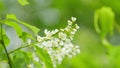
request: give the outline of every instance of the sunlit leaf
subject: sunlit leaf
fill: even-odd
[[[5,34],[6,32],[3,28],[2,30],[2,34]],[[1,27],[0,29],[0,34],[1,32]]]
[[[23,6],[28,5],[30,3],[26,0],[18,0],[19,3]]]
[[[21,21],[18,22],[20,23],[31,29],[34,33],[36,36],[40,30],[41,29],[36,28],[38,27],[33,26]]]
[[[7,14],[6,19],[10,19],[17,20],[16,16],[13,14]]]
[[[40,30],[40,29],[34,26],[28,24],[22,21],[18,20],[14,14],[8,14],[6,18],[7,19],[11,19],[21,24],[22,24],[27,27],[33,31],[36,36]]]
[[[15,22],[7,20],[5,23],[7,25],[13,27],[16,31],[18,36],[21,36],[22,34],[22,28],[19,26],[20,25]]]

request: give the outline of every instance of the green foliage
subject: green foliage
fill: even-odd
[[[110,7],[101,7],[103,8],[99,9],[95,12],[94,19],[94,25],[97,32],[101,34],[101,37],[104,37],[108,34],[112,34],[113,33],[114,25],[114,13]]]
[[[6,47],[5,48],[4,44],[7,45],[9,44],[9,39],[6,35],[2,34],[2,30],[1,32],[2,36],[1,34],[1,41],[5,41],[2,44],[4,48],[6,55],[6,56],[8,59],[9,64],[10,68],[12,67],[15,68],[26,68],[33,67],[33,66],[38,68],[39,66],[39,68],[43,67],[50,68],[55,68],[57,64],[55,64],[59,61],[60,62],[59,65],[61,63],[63,58],[64,58],[63,56],[67,55],[69,56],[75,53],[75,55],[80,52],[79,47],[79,46],[74,47],[71,42],[71,40],[79,27],[77,24],[73,25],[75,27],[73,28],[72,27],[72,23],[73,23],[77,20],[76,19],[75,17],[70,18],[72,19],[68,21],[68,27],[65,28],[60,30],[59,36],[57,40],[56,36],[54,37],[53,35],[58,33],[59,30],[57,29],[50,31],[47,30],[47,29],[43,32],[47,35],[44,37],[42,37],[37,35],[39,31],[39,29],[31,25],[27,24],[26,23],[19,20],[18,20],[14,14],[8,14],[6,17],[6,19],[2,20],[1,26],[1,30],[5,29],[2,27],[4,24],[12,27],[16,30],[17,34],[23,41],[24,42],[22,46],[21,46],[16,49],[12,49],[14,50],[8,53]],[[56,49],[53,48],[55,47],[53,43],[54,42],[56,41],[58,46],[61,45],[66,45],[71,46],[70,49],[72,50],[67,52],[69,53],[67,53],[62,55],[61,57],[57,56],[57,52],[62,50],[64,48],[68,49],[67,48],[67,46],[66,47],[64,46],[62,47],[60,46],[61,49],[60,50],[59,47],[56,47]],[[55,56],[51,56],[53,57],[52,59],[50,55],[51,55],[53,54],[48,54],[50,53],[46,50],[47,48],[43,49],[45,48],[37,47],[42,45],[38,45],[40,44],[47,44],[49,43],[44,41],[48,40],[48,39],[51,41],[48,41],[52,43],[49,44],[53,45],[51,47],[53,51],[56,51]],[[36,50],[35,54],[39,57],[39,60],[33,60],[37,57],[34,57],[35,55],[28,55],[28,52],[25,50],[21,50],[26,47],[30,47],[28,49],[26,48],[28,51],[31,47],[31,50]],[[21,26],[18,24],[21,24],[25,26],[26,27],[27,27],[33,31],[35,36],[37,36],[37,38],[34,38],[33,35],[30,34],[26,32],[23,32],[23,30]],[[71,39],[65,40],[66,39],[67,31],[69,31],[71,33],[69,37],[71,38]],[[65,31],[66,29],[66,33],[62,33],[61,31]],[[56,58],[55,61],[53,61],[54,57]],[[60,44],[61,41],[65,43],[61,44],[63,43]],[[63,53],[65,52],[60,52],[58,55],[62,53]],[[65,39],[62,39],[60,38],[65,37]],[[73,29],[69,30],[69,28],[71,28]],[[41,65],[38,63],[41,62]],[[76,51],[74,50],[77,49]],[[2,38],[3,36],[3,40]],[[32,54],[34,54],[33,52]],[[30,57],[32,56],[32,58]],[[60,57],[60,61],[59,59]],[[10,61],[12,60],[12,62]],[[62,40],[59,40],[60,39]],[[69,45],[70,44],[72,45]],[[12,59],[11,58],[12,56]]]
[[[38,27],[41,28],[41,33],[39,34],[43,35],[42,30],[46,28],[51,30],[51,29],[63,27],[66,25],[66,19],[67,19],[71,16],[75,16],[80,19],[76,20],[80,23],[78,23],[81,27],[80,31],[77,33],[75,37],[73,42],[79,44],[81,49],[81,54],[76,57],[72,58],[72,60],[68,59],[65,59],[62,64],[57,67],[58,68],[120,68],[120,64],[119,66],[120,60],[120,52],[119,41],[120,36],[118,32],[116,31],[119,30],[120,32],[120,25],[119,27],[120,21],[120,0],[74,0],[43,0],[18,0],[14,1],[8,0],[0,0],[0,14],[13,13],[15,13],[19,18],[24,20],[25,21],[29,22]],[[19,28],[21,24],[28,28],[36,35],[37,34],[39,30],[38,31],[35,27],[35,30],[32,30],[32,27],[26,26],[25,25],[26,23],[24,22],[25,24],[20,23],[21,21],[17,19],[15,15],[13,14],[7,14],[11,16],[6,20],[6,19],[3,21],[10,21],[16,23],[19,27],[12,26],[15,30],[19,30]],[[20,51],[21,54],[17,54],[19,55],[18,57],[21,55],[23,55],[22,60],[28,59],[32,61],[35,66],[35,68],[42,68],[42,65],[39,65],[42,63],[34,61],[33,58],[29,59],[30,57],[29,58],[25,58],[26,54],[23,53],[24,50],[27,54],[27,55],[31,56],[31,54],[28,54],[29,50],[28,49],[34,49],[34,44],[32,47],[30,44],[29,48],[24,49],[19,49],[17,50],[22,50],[22,52]],[[20,38],[25,42],[22,44],[26,46],[25,41],[26,43],[28,39],[32,39],[32,42],[36,41],[36,38],[33,37],[33,34],[31,34],[23,31],[25,30],[22,27],[22,33],[18,31],[16,31],[16,32]],[[5,68],[7,67],[2,67],[9,63],[6,62],[8,61],[6,55],[3,48],[1,44],[0,45],[0,68]],[[20,58],[17,58],[14,60],[11,55],[16,55],[13,53],[20,53],[16,51],[12,53],[11,52],[10,56],[15,63],[13,64],[21,64],[21,61],[20,63],[18,62]],[[95,27],[96,32],[100,34],[101,35],[96,35],[96,34],[93,30],[93,24]],[[6,47],[11,50],[12,47],[13,49],[12,48],[13,51],[15,47],[12,46]],[[26,63],[29,63],[29,61],[25,63],[24,62],[23,66],[27,67]],[[7,30],[3,29],[3,35],[6,35],[5,31]],[[116,29],[116,23],[117,25],[117,30],[113,31],[114,26]],[[114,35],[109,37],[109,34],[113,34],[114,31]],[[53,25],[55,22],[55,25],[51,27],[51,21]],[[50,24],[50,25],[47,25],[45,24],[46,22]],[[15,2],[17,1],[21,4],[19,5],[17,5],[19,3]],[[12,41],[16,41],[13,39],[9,40]],[[27,1],[30,1],[31,5],[29,5],[29,2]],[[20,5],[24,6],[22,9]],[[113,44],[118,44],[118,46],[117,46]],[[93,16],[94,18],[94,24],[93,21]],[[105,6],[109,6],[110,7],[105,7]],[[28,5],[27,7],[24,5]],[[94,12],[95,10],[95,14],[93,14]],[[18,42],[14,42],[15,44]],[[25,46],[21,46],[19,47],[23,47]],[[20,35],[21,33],[21,37]],[[1,39],[0,41],[1,43]]]
[[[34,33],[36,36],[40,30],[41,29],[35,28],[37,27],[24,23],[26,22],[18,21],[20,23],[31,29]]]
[[[21,36],[20,37],[23,41],[24,42],[25,42],[29,39],[35,40],[33,36],[30,34],[26,32],[23,32]]]
[[[6,25],[13,27],[16,31],[17,35],[22,39],[25,44],[29,38],[30,39],[31,39],[35,41],[37,40],[33,37],[33,35],[26,32],[23,32],[23,28],[19,25],[22,24],[27,27],[33,31],[34,35],[37,35],[39,31],[39,29],[37,27],[27,24],[26,23],[21,21],[17,19],[15,15],[11,14],[9,14],[5,17],[7,18],[3,20],[0,21],[2,22],[0,22],[2,28],[0,29],[0,35],[1,33],[0,38],[0,59],[1,57],[0,62],[7,59],[7,56],[4,54],[6,53],[10,59],[12,57],[12,62],[9,61],[11,60],[7,60],[11,63],[8,64],[12,63],[13,68],[25,68],[29,67],[33,58],[32,59],[32,54],[31,54],[28,52],[20,51],[18,47],[18,50],[15,51],[12,55],[12,56],[9,56],[8,53],[3,51],[4,50],[5,50],[3,47],[5,43],[5,46],[8,46],[10,42],[9,38],[7,36],[5,33],[5,31],[3,27],[2,26],[3,25],[5,24]],[[35,65],[40,66],[36,61],[35,64]],[[1,31],[2,29],[2,33]],[[20,48],[22,48],[21,46]],[[45,54],[44,56],[46,56]]]
[[[35,66],[35,68],[42,68],[42,64],[41,66],[40,62],[33,61],[33,62]]]
[[[3,35],[4,42],[6,46],[9,45],[10,41],[10,39],[5,35]]]
[[[49,55],[46,50],[43,49],[36,46],[36,50],[37,54],[42,61],[42,63],[43,61],[46,67],[47,68],[53,68],[53,65]]]
[[[37,28],[37,27],[27,24],[24,22],[23,22],[16,18],[17,17],[13,14],[8,14],[6,17],[7,20],[10,20],[8,19],[15,21],[17,22],[15,23],[19,23],[22,24],[27,27],[33,31],[36,36],[40,30],[40,29]],[[15,26],[14,26],[14,27],[18,28]]]
[[[6,20],[4,24],[5,24],[12,27],[16,30],[18,36],[21,36],[22,34],[22,28],[15,22],[14,21]]]
[[[102,44],[106,47],[107,53],[107,57],[110,64],[112,64],[111,67],[112,68],[119,68],[120,66],[119,67],[120,59],[120,54],[119,49],[120,51],[120,46],[118,46],[120,45],[116,46],[112,44],[108,41],[107,37],[109,34],[113,34],[114,30],[113,32],[114,28],[115,20],[114,19],[115,15],[114,17],[114,13],[110,7],[102,7],[102,8],[96,11],[94,17],[94,27],[95,25],[96,32],[100,33],[101,40]]]
[[[2,57],[3,48],[1,42],[0,45],[0,57]],[[0,61],[4,59],[0,58]]]
[[[29,55],[26,53],[22,51],[18,51],[16,52],[15,52],[12,60],[13,64],[13,68],[27,68],[30,63],[31,59],[30,60],[30,55]]]
[[[23,6],[28,5],[30,3],[26,0],[18,0],[19,3]]]
[[[8,39],[7,35],[4,34],[2,35],[4,40],[3,42],[4,42],[6,46],[8,46],[10,42],[9,37]],[[0,35],[0,37],[1,43],[2,43],[2,39]],[[2,45],[2,44],[1,44],[1,45]]]

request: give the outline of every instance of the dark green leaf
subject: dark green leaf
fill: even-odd
[[[9,45],[10,41],[10,40],[5,34],[1,36],[3,36],[3,40],[1,37],[0,35],[0,43],[3,42],[4,42],[5,46]]]
[[[1,42],[0,43],[0,62],[2,60],[2,56],[3,48]]]
[[[6,54],[4,51],[3,46],[4,45],[0,44],[0,61],[8,61]]]

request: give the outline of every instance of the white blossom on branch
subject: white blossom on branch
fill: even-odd
[[[68,24],[65,28],[61,29],[57,29],[50,31],[46,29],[45,28],[45,32],[44,30],[45,36],[43,36],[45,37],[37,36],[37,40],[39,43],[37,44],[35,44],[41,48],[45,49],[48,53],[49,54],[52,61],[53,63],[53,65],[55,68],[57,64],[61,64],[62,60],[67,56],[67,57],[71,58],[79,53],[80,53],[80,47],[77,45],[72,44],[71,40],[72,41],[74,36],[76,32],[79,28],[79,26],[73,22],[77,21],[76,20],[76,19],[75,17],[71,17],[71,20],[68,20]]]

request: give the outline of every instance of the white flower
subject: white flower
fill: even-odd
[[[33,60],[36,60],[34,61],[39,62],[39,58],[37,57],[35,53],[31,54],[33,55]]]
[[[74,23],[76,21],[76,17],[71,17],[71,19]]]
[[[37,36],[37,41],[40,42],[44,40],[44,38],[38,35]]]
[[[53,32],[51,32],[46,29],[45,30],[44,32],[47,37],[51,37]]]
[[[49,33],[47,29],[44,30],[45,35],[49,34]]]
[[[80,49],[75,50],[78,52],[76,53],[80,53]]]
[[[34,68],[34,65],[33,64],[29,64],[28,67],[29,68]]]
[[[27,39],[27,44],[30,45],[31,43],[31,39]]]
[[[72,25],[73,22],[69,20],[68,21],[68,25]]]
[[[59,29],[62,31],[64,31],[64,29]]]
[[[75,25],[71,24],[76,21],[76,18],[74,17],[72,17],[71,20],[68,20],[68,25],[67,27],[63,29],[59,29],[59,30],[57,29],[50,31],[46,29],[45,28],[44,34],[45,32],[45,37],[37,36],[37,41],[41,43],[35,44],[41,48],[45,49],[46,51],[47,49],[48,55],[49,53],[51,59],[53,63],[54,68],[55,66],[56,68],[57,64],[61,64],[62,60],[67,56],[70,58],[71,58],[79,53],[80,53],[80,51],[79,46],[74,46],[71,41],[72,41],[75,34],[75,33],[79,27],[77,24],[73,24]],[[76,27],[73,27],[74,26]]]
[[[66,34],[62,32],[59,33],[59,38],[63,40],[67,39],[66,38]]]
[[[76,30],[78,29],[73,29],[74,32],[78,31]]]
[[[50,32],[52,35],[57,33],[57,32],[60,30],[56,29]]]
[[[56,34],[59,30],[57,29],[55,29]]]
[[[76,32],[71,32],[72,35],[76,34],[74,33]]]
[[[75,28],[78,29],[79,29],[79,27],[76,23],[75,25]]]

